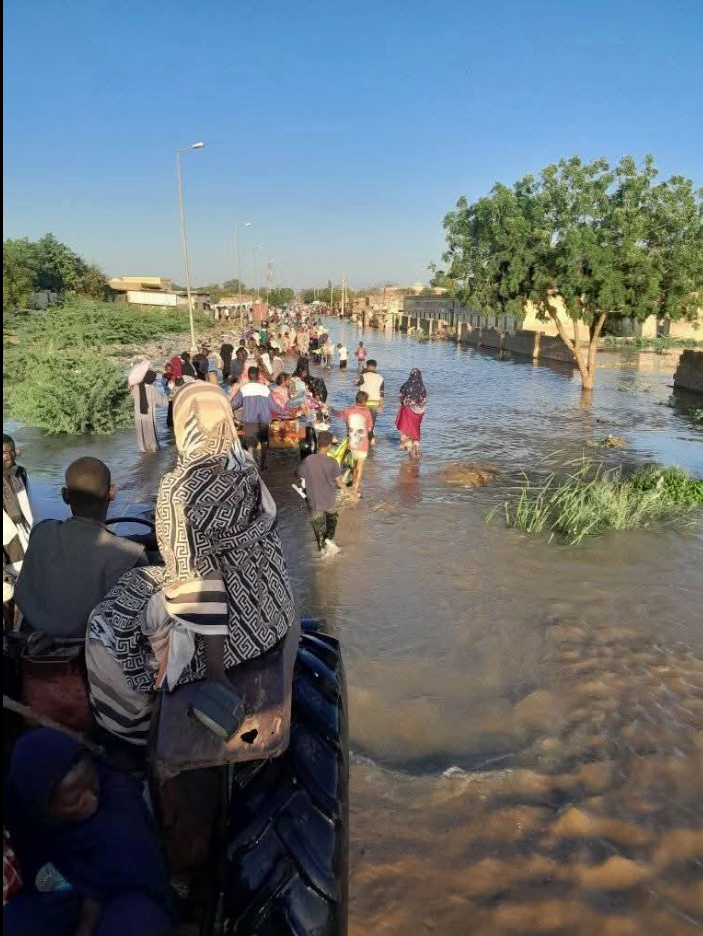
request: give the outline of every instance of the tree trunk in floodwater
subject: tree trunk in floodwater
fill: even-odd
[[[579,339],[578,319],[572,319],[573,325],[573,339],[568,335],[565,325],[559,318],[556,311],[549,306],[548,310],[560,336],[573,355],[580,374],[584,391],[592,391],[595,383],[598,344],[607,316],[606,312],[594,313],[593,321],[589,329],[589,343],[585,355]]]

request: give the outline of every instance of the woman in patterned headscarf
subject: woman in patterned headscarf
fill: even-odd
[[[421,435],[421,425],[426,411],[427,401],[427,394],[422,375],[420,370],[416,368],[411,371],[409,378],[400,389],[400,407],[395,425],[401,434],[401,449],[406,450],[415,456],[419,456]]]
[[[157,536],[166,570],[142,569],[126,574],[91,617],[87,655],[93,710],[100,725],[137,745],[147,743],[148,710],[137,703],[156,688],[173,689],[179,684],[210,678],[223,680],[226,671],[273,648],[286,634],[296,619],[295,604],[276,524],[276,507],[255,466],[240,445],[227,394],[214,385],[197,382],[183,386],[174,399],[174,428],[179,457],[175,469],[163,478],[158,496],[156,516]]]
[[[217,678],[222,671],[266,652],[285,636],[295,619],[295,604],[276,524],[276,507],[254,464],[240,445],[228,397],[218,387],[194,384],[182,389],[174,401],[174,426],[179,457],[175,470],[163,478],[157,504],[157,536],[166,567],[166,606],[169,613],[183,627],[203,639],[196,639],[196,654],[185,678],[201,678],[206,672],[204,649],[206,645],[209,674]]]

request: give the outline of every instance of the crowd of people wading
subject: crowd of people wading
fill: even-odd
[[[62,496],[72,515],[66,520],[37,518],[30,479],[12,436],[3,434],[3,617],[5,638],[19,634],[76,643],[84,649],[90,713],[106,745],[117,742],[145,756],[156,693],[201,680],[225,685],[225,672],[276,647],[296,622],[296,608],[276,521],[276,505],[263,479],[271,448],[296,448],[300,458],[295,488],[306,501],[320,557],[327,561],[340,553],[336,540],[339,501],[361,499],[364,464],[376,445],[375,423],[387,400],[386,380],[362,340],[353,351],[332,336],[311,307],[297,306],[271,312],[265,324],[246,323],[240,335],[224,335],[219,350],[204,346],[196,353],[183,352],[157,369],[150,360],[139,361],[129,374],[138,449],[147,455],[160,449],[158,408],[167,408],[167,424],[177,451],[176,466],[161,477],[155,511],[157,557],[137,541],[115,535],[107,525],[108,510],[117,493],[109,466],[94,457],[81,457],[67,467]],[[152,820],[137,780],[95,755],[76,738],[49,726],[28,732],[5,746],[4,875],[4,925],[9,936],[117,936],[122,933],[173,936],[177,927],[173,895]],[[419,369],[399,389],[398,427],[401,448],[418,459],[427,394]],[[351,357],[357,373],[349,373],[349,406],[339,411],[328,406],[325,376],[335,366],[347,373]],[[7,697],[18,698],[12,671],[3,673]],[[334,437],[333,420],[347,428],[343,438]]]

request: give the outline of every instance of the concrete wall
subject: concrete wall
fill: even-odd
[[[673,339],[703,341],[703,312],[699,312],[696,320],[692,322],[686,321],[664,322],[662,328],[663,333]]]
[[[534,359],[543,359],[575,364],[572,354],[559,337],[546,336],[534,331],[522,330],[512,333],[497,330],[493,328],[472,328],[467,324],[462,324],[458,331],[458,341],[472,346],[507,352]]]
[[[148,305],[167,307],[188,306],[187,298],[181,296],[175,293],[158,292],[129,290],[126,294],[126,300],[129,304]]]
[[[681,355],[678,367],[674,377],[674,385],[676,388],[703,394],[703,351],[686,350]]]
[[[433,319],[444,321],[458,331],[460,324],[466,323],[475,328],[493,328],[513,334],[522,331],[540,332],[547,336],[558,337],[558,330],[551,320],[544,322],[538,319],[534,306],[530,303],[526,305],[524,320],[509,314],[486,313],[463,305],[457,300],[446,296],[439,297],[429,296],[410,296],[405,299],[403,314],[408,320],[404,327],[401,321],[401,329],[409,324],[416,326],[415,319]],[[565,313],[561,299],[557,298],[556,302],[558,314],[567,327],[570,337],[573,332],[573,323]],[[582,342],[588,342],[590,334],[586,325],[578,323],[579,337]]]

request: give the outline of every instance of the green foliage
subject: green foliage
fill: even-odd
[[[52,233],[44,235],[34,246],[35,288],[39,290],[48,290],[59,293],[76,290],[87,267],[86,262],[68,246],[60,242]]]
[[[648,466],[632,476],[629,481],[634,490],[642,492],[660,492],[663,498],[671,504],[689,507],[703,506],[703,481],[694,478],[679,467]]]
[[[662,351],[684,349],[694,349],[703,346],[703,340],[687,339],[675,339],[665,335],[654,338],[645,338],[638,336],[631,338],[621,338],[610,336],[602,337],[600,345],[602,349],[613,350],[633,349],[644,351]]]
[[[133,417],[124,371],[112,360],[103,355],[67,349],[48,355],[35,345],[31,351],[24,351],[20,362],[23,368],[5,387],[5,401],[13,416],[28,425],[46,430],[50,434],[69,433],[73,434],[110,433],[131,424]]]
[[[34,281],[35,277],[33,257],[30,243],[26,240],[5,240],[3,244],[3,311],[14,309],[26,306],[34,289]]]
[[[70,248],[61,242],[52,234],[46,234],[35,243],[27,239],[5,240],[3,246],[3,310],[14,309],[27,305],[32,293],[45,289],[59,294],[74,293],[96,299],[105,299],[107,294],[106,276],[97,265],[88,263]]]
[[[592,387],[597,340],[608,317],[641,321],[652,315],[674,319],[695,318],[703,291],[703,197],[690,180],[677,176],[656,184],[657,171],[650,156],[640,168],[630,156],[613,168],[603,158],[587,164],[576,157],[545,168],[538,178],[528,175],[511,186],[496,184],[490,194],[470,205],[464,196],[444,219],[447,248],[443,257],[448,266],[446,276],[457,282],[459,298],[485,312],[523,314],[526,303],[532,302],[540,319],[552,318],[579,366],[584,386]],[[591,332],[591,345],[586,358],[558,316],[560,298],[570,319],[586,322]]]
[[[97,301],[103,301],[107,299],[108,293],[108,288],[105,275],[101,268],[94,264],[90,264],[85,267],[76,284],[76,291],[78,295]]]
[[[490,512],[487,518],[488,523],[501,511],[508,526],[530,534],[548,532],[562,536],[569,545],[578,545],[587,536],[601,534],[609,530],[618,531],[649,527],[655,522],[675,518],[693,508],[703,506],[703,481],[696,480],[680,468],[648,467],[629,477],[624,477],[621,468],[609,469],[588,459],[581,459],[563,480],[553,473],[539,487],[533,487],[525,474],[525,482],[515,503],[507,502]]]
[[[292,288],[284,287],[281,287],[270,290],[269,297],[269,304],[279,308],[283,306],[290,305],[295,301],[295,292]]]
[[[447,291],[446,295],[453,296],[456,294],[457,285],[456,281],[449,276],[446,271],[438,268],[436,264],[430,263],[428,269],[433,274],[430,280],[430,286],[442,288]],[[430,294],[433,291],[429,290]]]
[[[329,305],[333,300],[335,304],[341,303],[342,291],[342,284],[334,285],[330,283],[324,288],[308,288],[301,290],[300,295],[301,300],[307,304],[311,304],[314,300]],[[347,288],[347,299],[348,303],[357,294]]]
[[[31,349],[36,346],[41,346],[47,354],[71,348],[90,350],[122,345],[139,345],[167,334],[183,334],[189,330],[188,315],[182,310],[147,307],[143,310],[121,303],[94,302],[87,300],[73,300],[62,305],[18,319],[16,324],[15,339],[20,348]]]
[[[107,356],[107,350],[132,345],[139,346],[168,334],[188,333],[188,317],[183,311],[149,308],[144,311],[122,304],[74,300],[46,312],[14,317],[12,333],[5,345],[3,358],[4,400],[11,414],[31,426],[44,429],[51,433],[108,433],[129,424],[132,418],[124,370],[115,360]]]
[[[209,293],[213,302],[218,303],[223,296],[242,295],[252,297],[256,296],[257,290],[247,286],[242,281],[241,288],[239,280],[235,279],[226,280],[222,285],[216,283],[200,287],[197,291]],[[271,305],[278,306],[289,304],[295,300],[295,291],[288,287],[277,287],[271,289],[269,293],[269,301]],[[264,286],[258,291],[263,298],[267,294]]]

